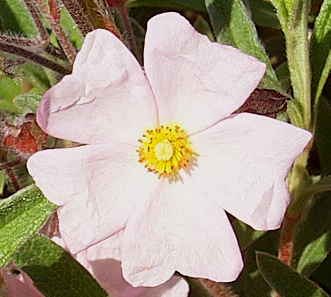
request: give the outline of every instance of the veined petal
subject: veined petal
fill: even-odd
[[[132,213],[125,229],[122,244],[122,265],[124,278],[134,286],[155,286],[165,282],[177,271],[187,276],[207,278],[217,281],[233,281],[239,274],[242,268],[241,254],[231,226],[223,209],[205,196],[192,182],[185,171],[182,175],[183,181],[171,183],[166,179],[161,180],[157,192],[151,193],[153,199],[146,199],[144,203],[140,202]]]
[[[120,40],[106,30],[99,29],[89,33],[86,37],[81,50],[78,54],[74,65],[72,74],[64,77],[62,81],[46,92],[41,102],[37,115],[37,120],[42,129],[52,136],[88,144],[97,144],[118,141],[128,143],[136,143],[144,129],[158,124],[156,103],[149,84],[138,62]]]
[[[120,232],[77,254],[77,259],[83,266],[89,270],[91,274],[95,277],[100,284],[111,296],[126,297],[184,297],[188,295],[189,287],[186,281],[181,277],[173,276],[165,283],[153,288],[147,287],[133,287],[123,278],[120,257],[118,257],[123,235],[123,231]]]
[[[234,48],[209,41],[207,37],[195,31],[188,21],[176,13],[164,13],[154,17],[149,21],[145,40],[144,61],[146,74],[150,82],[158,104],[160,123],[166,124],[175,122],[185,129],[189,134],[205,129],[221,119],[229,115],[243,104],[250,94],[258,85],[265,71],[265,65],[254,58],[245,54]]]
[[[232,116],[218,123],[214,126],[202,132],[190,137],[197,155],[197,168],[192,173],[192,178],[200,189],[209,197],[228,212],[254,228],[262,230],[275,229],[279,227],[289,202],[289,195],[286,187],[285,178],[295,158],[301,154],[311,137],[311,133],[286,123],[265,117],[245,113]]]
[[[183,277],[176,276],[172,276],[167,282],[156,287],[139,287],[143,289],[143,290],[142,294],[141,294],[136,297],[183,297],[188,296],[189,290],[189,286],[188,284]],[[134,297],[128,289],[123,296],[124,297]]]
[[[52,202],[60,206],[58,211],[61,235],[72,254],[76,253],[112,235],[125,227],[129,214],[137,200],[148,195],[151,184],[155,183],[155,176],[146,174],[146,170],[138,161],[134,146],[128,145],[112,145],[90,145],[67,149],[58,149],[42,151],[31,156],[27,164],[29,172],[46,197]]]

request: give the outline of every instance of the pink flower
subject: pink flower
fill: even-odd
[[[34,286],[32,280],[23,272],[22,272],[17,275],[4,273],[2,275],[5,281],[7,287],[8,293],[8,297],[44,297],[44,295],[39,292]]]
[[[123,278],[121,264],[121,253],[120,249],[123,232],[120,232],[115,235],[77,254],[76,259],[96,278],[99,283],[107,292],[110,296],[115,297],[183,297],[188,296],[189,287],[184,278],[177,276],[173,276],[165,283],[153,288],[147,287],[133,287]]]
[[[187,276],[207,278],[217,281],[231,281],[236,279],[242,268],[242,258],[234,233],[226,215],[226,211],[256,229],[268,230],[279,227],[289,201],[289,195],[284,180],[293,161],[301,153],[311,137],[310,133],[283,122],[257,115],[231,113],[243,104],[249,95],[257,86],[265,71],[265,64],[231,47],[211,42],[192,28],[188,21],[176,13],[166,13],[153,17],[149,22],[145,40],[144,71],[124,45],[108,31],[98,30],[88,34],[75,62],[72,73],[45,94],[38,110],[37,121],[45,132],[55,137],[87,144],[76,148],[47,150],[35,154],[28,161],[29,172],[48,199],[60,207],[58,211],[61,235],[72,253],[77,253],[122,231],[121,254],[124,279],[134,286],[156,286],[166,281],[177,271]]]

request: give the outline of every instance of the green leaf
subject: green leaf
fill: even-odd
[[[155,7],[178,10],[182,9],[195,11],[205,16],[207,13],[204,0],[140,0],[129,0],[127,4],[129,8],[140,7]],[[272,5],[268,2],[264,0],[247,0],[248,4],[251,9],[253,21],[258,25],[267,27],[278,28],[280,27],[277,17]]]
[[[311,57],[310,55],[312,74],[312,99],[316,102],[321,94],[328,75],[331,68],[331,0],[325,0],[322,5],[319,13],[316,19],[314,26],[313,34],[311,38]]]
[[[6,182],[7,180],[5,171],[0,171],[0,196],[2,196],[5,190]]]
[[[195,29],[199,32],[207,36],[211,41],[215,41],[215,39],[212,30],[207,21],[200,16],[198,16],[194,24]]]
[[[48,76],[49,71],[48,71],[42,67],[32,63],[28,63],[28,62],[18,68],[19,72],[25,77],[30,84],[34,86],[35,91],[41,94],[42,94],[46,91],[51,87],[51,82],[54,78]]]
[[[1,22],[0,22],[2,26],[1,31],[14,33],[19,34],[23,34],[27,37],[34,37],[38,35],[38,32],[34,23],[27,8],[22,0],[0,0],[0,18]]]
[[[293,246],[293,264],[297,264],[297,270],[305,276],[310,276],[313,272],[325,259],[331,251],[331,245],[330,241],[331,233],[331,192],[326,192],[316,195],[309,206],[306,210],[301,221],[297,226]]]
[[[193,10],[202,13],[206,13],[206,9],[205,7],[204,0],[129,0],[128,3],[128,7],[138,7],[142,6],[149,7],[160,7],[176,9],[184,9]]]
[[[246,249],[254,242],[264,234],[265,234],[265,231],[258,231],[253,229],[249,226],[237,219],[232,221],[232,226],[238,239],[239,245],[242,251]]]
[[[250,55],[254,56],[262,62],[266,63],[267,67],[266,73],[260,85],[263,88],[280,90],[280,85],[265,51],[259,40],[255,26],[250,17],[250,14],[246,7],[241,0],[231,0],[227,1],[219,0],[206,0],[206,5],[217,41],[224,44],[228,44],[233,46]]]
[[[45,198],[41,192],[35,185],[31,185],[17,192],[8,198],[0,201],[0,267],[6,264],[21,244],[34,234],[41,228],[48,218],[50,214],[56,210],[56,206],[52,204]]]
[[[258,269],[256,261],[256,257],[255,250],[261,250],[276,255],[278,251],[279,239],[279,230],[273,231],[266,232],[255,241],[248,246],[243,252],[244,260],[244,268],[238,279],[235,282],[231,283],[231,287],[238,296],[253,297],[270,296],[270,287],[265,281],[261,275]],[[238,234],[238,238],[241,237],[242,234]],[[242,242],[239,238],[240,244]]]
[[[279,294],[283,297],[328,297],[329,295],[323,290],[314,283],[301,275],[275,257],[266,253],[256,252],[256,257],[259,269],[262,275],[268,284]]]
[[[274,28],[278,29],[280,28],[280,24],[279,22],[273,6],[270,2],[263,0],[250,0],[248,1],[250,9],[252,13],[252,18],[255,24],[261,26]]]
[[[107,294],[94,279],[68,252],[64,250],[49,239],[40,235],[36,235],[26,242],[21,247],[14,257],[14,264],[28,274],[33,281],[36,288],[47,297],[85,297],[98,296],[98,297],[109,296]]]
[[[320,161],[322,177],[331,174],[331,156],[330,152],[331,144],[331,129],[330,131],[331,123],[331,107],[329,103],[322,97],[321,97],[318,102],[317,106],[315,124],[315,140]]]
[[[21,114],[32,113],[36,114],[40,101],[42,97],[40,94],[29,93],[25,93],[19,95],[14,98],[13,102],[20,110],[20,112]]]
[[[0,76],[0,110],[3,111],[11,113],[16,113],[19,111],[18,110],[13,103],[13,101],[14,97],[21,93],[21,87],[18,81],[15,80],[11,78],[3,76]]]
[[[71,17],[67,10],[66,10],[64,6],[62,6],[61,9],[61,15],[60,22],[61,26],[67,34],[68,35],[70,40],[75,47],[76,49],[80,49],[82,45],[84,37],[83,36]]]
[[[275,6],[280,23],[285,36],[286,46],[287,62],[290,75],[293,92],[293,99],[289,102],[287,112],[289,116],[291,123],[295,125],[308,130],[311,129],[311,75],[309,59],[309,44],[307,36],[308,36],[308,15],[310,7],[310,0],[269,0]]]
[[[327,175],[329,176],[324,177],[319,181],[314,184],[308,186],[304,191],[305,191],[305,195],[314,195],[318,193],[327,191],[331,191],[331,175]]]

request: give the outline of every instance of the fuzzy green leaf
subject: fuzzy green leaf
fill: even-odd
[[[275,257],[266,253],[258,252],[257,251],[256,256],[259,269],[262,275],[266,281],[275,291],[283,297],[328,297],[329,295],[323,290],[314,283],[301,275]]]
[[[28,274],[33,281],[36,288],[47,297],[90,297],[94,296],[103,297],[109,296],[107,294],[87,271],[67,252],[47,238],[38,234],[24,243],[14,257],[14,264]]]
[[[331,156],[330,152],[331,142],[331,129],[330,131],[331,123],[331,107],[329,103],[322,97],[318,101],[316,116],[315,123],[315,140],[320,161],[321,166],[321,170],[322,176],[325,176],[331,174]]]
[[[195,29],[199,32],[207,36],[211,41],[215,41],[215,39],[212,30],[210,26],[205,19],[204,19],[200,16],[198,16],[194,24]]]
[[[310,61],[311,59],[312,77],[312,96],[313,100],[317,101],[322,92],[325,83],[331,68],[331,0],[325,0],[322,5],[319,13],[316,19],[314,27],[313,34],[311,38],[311,54]]]
[[[13,79],[8,77],[2,76],[0,78],[0,110],[3,111],[11,113],[16,113],[19,111],[18,110],[13,103],[13,101],[14,97],[21,93],[21,87],[18,81],[16,81]]]
[[[17,192],[8,198],[0,201],[0,267],[6,264],[21,244],[34,234],[41,228],[48,218],[50,214],[56,210],[56,206],[52,204],[45,198],[41,192],[35,185],[31,185]]]
[[[67,34],[68,35],[70,40],[75,47],[75,48],[80,49],[82,45],[84,37],[83,36],[71,17],[67,10],[62,5],[61,10],[61,17],[60,22],[61,26]]]
[[[19,108],[21,114],[32,113],[36,114],[40,101],[42,97],[41,95],[33,93],[26,93],[18,95],[14,98],[13,102],[17,108]]]
[[[312,199],[311,203],[304,213],[302,221],[298,224],[294,238],[293,259],[293,264],[297,264],[296,270],[306,276],[310,276],[325,259],[331,251],[331,245],[330,241],[331,233],[331,192],[324,192],[317,195]]]
[[[184,9],[193,10],[202,13],[206,13],[206,9],[204,4],[204,0],[130,0],[128,3],[128,7],[138,7],[142,6],[151,7],[161,7],[177,9]]]
[[[243,251],[244,267],[242,272],[239,277],[235,282],[231,283],[231,287],[238,296],[253,297],[270,296],[271,288],[265,281],[259,271],[257,265],[256,260],[256,256],[255,252],[261,250],[267,252],[267,253],[276,255],[278,251],[279,239],[279,230],[266,232],[261,236],[254,241],[251,241],[248,246],[245,242],[243,243],[247,246],[244,250],[241,245],[240,247]],[[240,238],[243,236],[242,231],[238,235],[240,245],[244,242]],[[248,229],[248,236],[251,232],[250,227]],[[234,229],[237,233],[238,228]]]
[[[50,71],[38,65],[31,63],[28,62],[23,65],[19,67],[18,68],[18,72],[22,74],[29,83],[34,87],[35,91],[39,93],[39,94],[43,94],[46,91],[51,87],[51,81],[54,81],[54,77],[51,76],[55,74],[54,73],[50,73]]]
[[[1,22],[0,23],[2,27],[1,31],[9,33],[9,32],[14,33],[21,35],[22,33],[27,37],[34,37],[38,35],[38,32],[34,23],[27,8],[22,0],[0,0],[0,18]]]
[[[233,46],[250,55],[254,56],[262,62],[266,63],[267,67],[266,73],[261,83],[260,87],[270,89],[280,90],[280,86],[278,80],[265,51],[259,40],[255,26],[251,19],[250,14],[246,7],[241,0],[231,0],[227,1],[219,0],[206,0],[206,5],[217,41],[224,44],[228,44]]]
[[[279,22],[273,6],[270,2],[262,0],[251,0],[249,1],[248,1],[250,9],[252,13],[252,18],[255,24],[261,26],[275,28],[279,29],[280,28],[280,24]]]
[[[329,176],[324,177],[319,181],[316,183],[311,185],[305,190],[305,194],[308,195],[314,195],[318,193],[327,191],[331,191],[331,175],[327,175]]]

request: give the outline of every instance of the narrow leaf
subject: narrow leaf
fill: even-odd
[[[280,28],[280,24],[279,22],[273,6],[270,2],[263,0],[249,0],[249,6],[252,13],[252,18],[255,24],[261,26],[274,28],[278,29]]]
[[[275,291],[283,297],[328,297],[329,295],[323,290],[313,282],[302,276],[294,270],[280,261],[280,260],[273,256],[266,253],[256,252],[256,257],[259,269],[261,273],[264,278]]]
[[[131,0],[128,2],[128,6],[131,7],[149,6],[150,7],[161,7],[177,9],[184,9],[193,10],[202,13],[206,13],[206,9],[204,4],[204,0]]]
[[[317,101],[322,92],[325,83],[331,68],[331,0],[325,0],[322,5],[319,13],[317,17],[315,22],[313,34],[311,38],[311,54],[312,82],[312,96],[313,100]]]
[[[18,34],[23,34],[27,37],[33,37],[38,35],[37,29],[34,23],[26,6],[24,5],[22,0],[0,0],[0,17],[2,28],[0,27],[4,32],[10,32]]]
[[[318,193],[327,191],[331,191],[331,175],[327,175],[329,176],[324,177],[319,181],[316,183],[309,186],[305,191],[306,195],[314,195]]]
[[[330,152],[331,142],[331,129],[330,131],[331,123],[331,107],[329,103],[322,97],[321,97],[318,102],[315,123],[315,140],[320,161],[322,177],[331,174],[331,156]]]
[[[227,1],[219,0],[206,0],[206,5],[217,41],[224,44],[228,44],[233,46],[250,55],[254,56],[262,62],[266,63],[267,67],[266,73],[260,85],[261,88],[272,89],[281,89],[278,80],[265,51],[259,40],[255,26],[251,19],[250,14],[246,7],[241,0],[231,0]]]
[[[310,276],[326,258],[330,251],[329,252],[327,248],[330,234],[325,232],[312,242],[306,246],[301,256],[296,270],[306,276]]]
[[[46,221],[51,213],[56,210],[56,206],[52,204],[44,197],[39,189],[34,184],[19,191],[10,197],[0,201],[0,267],[6,264],[21,244],[38,231]]]
[[[301,221],[297,227],[294,239],[293,248],[293,264],[298,263],[296,269],[305,276],[310,276],[314,271],[325,259],[331,251],[331,244],[330,240],[331,232],[331,191],[317,194],[312,200],[309,206],[306,210]]]
[[[104,297],[108,296],[106,292],[102,289],[92,276],[67,252],[47,238],[37,234],[24,244],[15,255],[14,260],[14,264],[28,274],[33,281],[37,289],[47,297],[89,297],[93,296]]]

